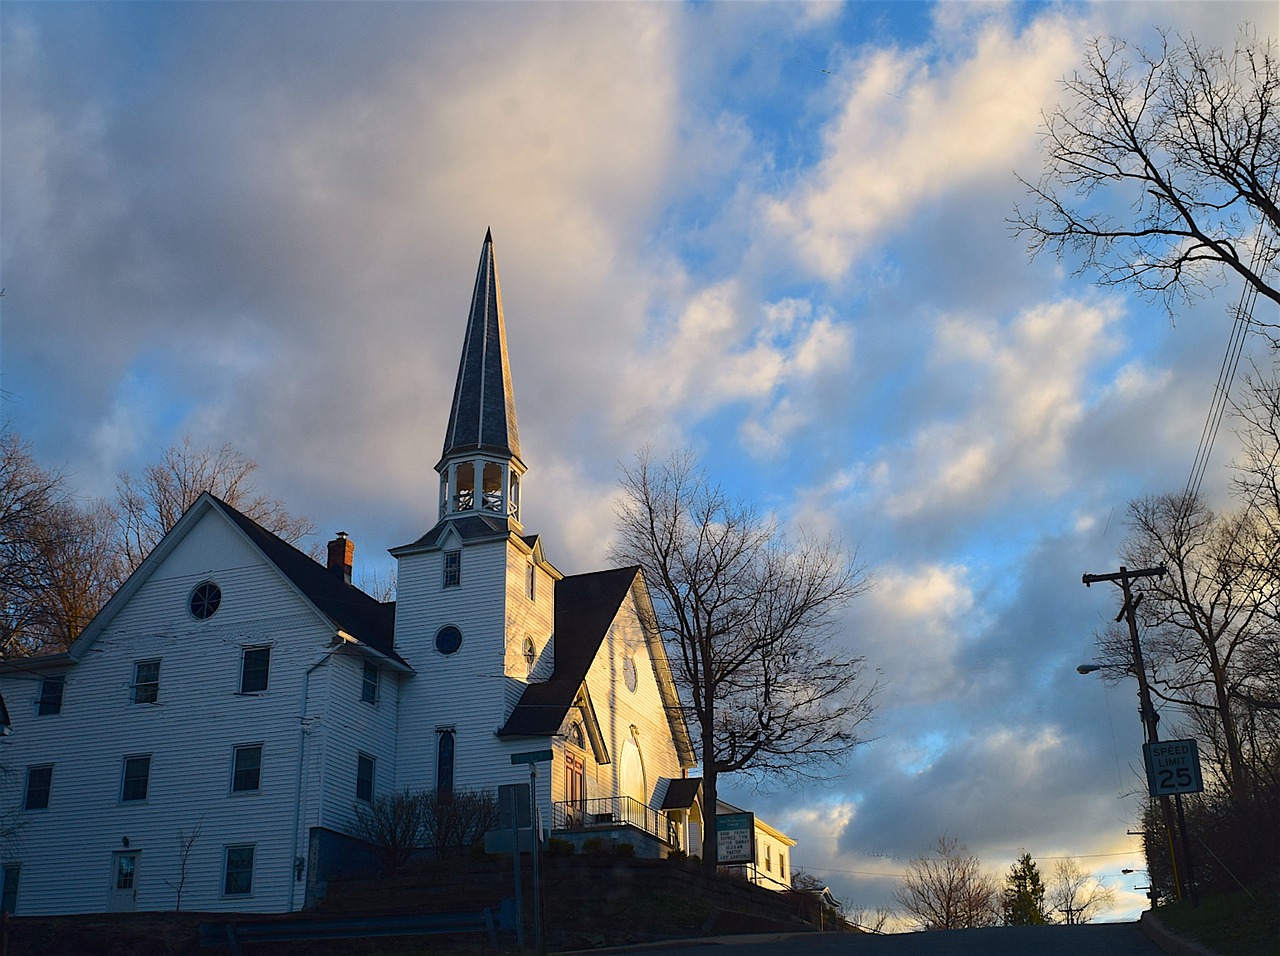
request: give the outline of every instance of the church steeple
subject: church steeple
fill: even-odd
[[[483,242],[441,461],[436,467],[441,477],[440,517],[479,513],[519,519],[519,481],[526,468],[521,461],[514,398],[510,375],[502,301],[490,229]]]

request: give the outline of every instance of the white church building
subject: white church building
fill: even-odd
[[[319,563],[208,493],[193,504],[64,655],[0,662],[0,767],[4,768],[3,908],[18,915],[150,910],[277,912],[300,910],[351,855],[357,807],[399,789],[494,788],[529,780],[529,766],[512,762],[512,755],[550,749],[552,761],[541,764],[536,796],[546,827],[566,837],[619,832],[644,856],[700,850],[700,787],[687,773],[696,762],[642,574],[635,567],[564,576],[521,522],[521,455],[492,237],[485,235],[441,460],[436,524],[397,549],[397,601],[381,603],[351,584],[354,544],[342,534],[329,543],[327,565]]]

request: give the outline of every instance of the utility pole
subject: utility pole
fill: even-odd
[[[1122,565],[1117,573],[1101,574],[1083,574],[1082,581],[1087,588],[1096,582],[1114,582],[1120,584],[1125,602],[1115,621],[1127,619],[1135,673],[1138,682],[1139,712],[1144,728],[1147,743],[1158,743],[1158,716],[1152,704],[1139,637],[1135,610],[1142,597],[1134,599],[1130,583],[1137,579],[1164,575],[1168,572],[1163,564],[1158,567],[1131,571]],[[1174,819],[1168,796],[1160,796],[1159,799],[1177,897],[1181,901],[1184,895],[1179,861],[1174,838]]]

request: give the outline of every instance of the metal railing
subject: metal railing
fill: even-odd
[[[605,829],[629,826],[639,829],[670,845],[679,846],[678,829],[665,813],[628,796],[615,796],[553,803],[552,812],[552,830],[574,830]]]

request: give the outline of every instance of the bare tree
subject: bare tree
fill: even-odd
[[[1061,922],[1071,925],[1086,924],[1115,903],[1115,894],[1113,889],[1102,884],[1096,877],[1085,871],[1074,858],[1064,858],[1056,861],[1046,891],[1047,902],[1050,909],[1061,915]]]
[[[295,542],[315,529],[307,517],[290,515],[281,499],[267,497],[257,492],[252,479],[257,463],[228,444],[215,448],[210,447],[196,448],[189,434],[181,442],[166,449],[158,462],[145,467],[139,479],[125,472],[119,476],[116,507],[119,514],[121,547],[128,572],[134,570],[184,512],[204,492],[209,492],[287,541]]]
[[[1080,255],[1080,271],[1093,271],[1104,285],[1126,285],[1162,299],[1167,307],[1193,296],[1226,268],[1238,274],[1256,293],[1280,304],[1276,257],[1280,244],[1280,70],[1274,44],[1243,29],[1233,51],[1201,47],[1194,38],[1163,36],[1158,49],[1148,52],[1116,38],[1096,38],[1087,45],[1084,67],[1065,80],[1066,102],[1046,115],[1043,130],[1045,169],[1036,184],[1020,177],[1034,202],[1029,208],[1016,208],[1011,225],[1028,240],[1032,256],[1047,251]]]
[[[168,885],[175,889],[175,911],[181,911],[183,893],[189,877],[190,856],[202,832],[203,818],[190,830],[182,829],[175,835],[178,846],[178,870],[176,879],[165,881]]]
[[[1220,781],[1238,803],[1251,791],[1251,773],[1239,730],[1237,688],[1247,681],[1251,652],[1273,641],[1273,622],[1265,611],[1280,602],[1277,541],[1256,507],[1217,514],[1196,498],[1165,494],[1130,502],[1130,534],[1122,551],[1127,564],[1136,567],[1167,566],[1169,575],[1144,579],[1139,615],[1143,625],[1143,642],[1153,694],[1180,707],[1212,747]],[[1100,649],[1105,661],[1132,668],[1127,636],[1112,630],[1102,639]]]
[[[914,859],[908,864],[902,880],[894,894],[894,900],[913,923],[921,930],[936,930],[970,928],[994,925],[999,921],[1001,894],[997,879],[983,872],[980,860],[955,838],[944,835],[939,838],[932,854]]]
[[[104,502],[81,504],[71,498],[59,473],[42,468],[34,459],[29,445],[13,432],[0,433],[0,657],[24,656],[65,650],[122,580],[113,537],[114,515]]]
[[[498,820],[497,796],[491,791],[454,789],[428,791],[422,795],[424,807],[424,832],[427,844],[435,848],[438,857],[448,856],[477,843],[486,831],[496,828]]]
[[[355,835],[372,846],[379,863],[387,873],[394,873],[406,864],[416,849],[423,843],[427,816],[424,793],[405,790],[377,796],[369,804],[357,803]]]
[[[834,639],[839,609],[869,586],[866,573],[830,541],[789,541],[772,520],[727,495],[697,464],[691,452],[679,453],[659,464],[647,448],[623,471],[618,536],[610,555],[620,563],[642,567],[657,616],[655,624],[670,649],[674,670],[701,754],[704,808],[716,807],[718,775],[741,771],[763,778],[820,776],[861,741],[860,730],[873,714],[874,681],[865,680],[865,659],[844,653]],[[717,864],[714,825],[704,833],[703,865],[713,873]]]

